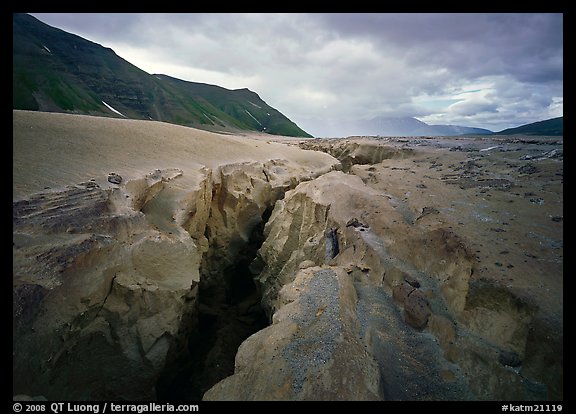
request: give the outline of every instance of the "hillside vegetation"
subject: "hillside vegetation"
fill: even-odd
[[[262,100],[256,93],[246,89],[229,90],[218,86],[185,81],[163,75],[151,75],[118,56],[113,50],[48,25],[27,14],[13,14],[13,109],[55,112],[62,112],[156,120],[210,130],[247,130],[287,136],[311,137],[292,121]]]

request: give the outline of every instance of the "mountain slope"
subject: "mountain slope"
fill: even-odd
[[[281,113],[268,105],[255,93],[246,89],[230,90],[216,86],[180,80],[163,75],[151,75],[116,55],[113,50],[45,24],[28,14],[13,14],[13,109],[20,109],[59,112],[68,112],[138,119],[150,119],[214,130],[249,130],[281,135],[309,137],[309,135]]]
[[[495,133],[497,135],[511,135],[515,134],[532,135],[555,136],[563,136],[563,116],[546,120],[523,125],[513,128],[506,129]]]

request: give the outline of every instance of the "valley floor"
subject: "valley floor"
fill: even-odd
[[[299,139],[261,135],[223,135],[155,122],[14,111],[13,160],[13,394],[60,399],[103,400],[169,399],[176,383],[178,399],[236,399],[517,400],[563,400],[563,137],[351,137],[339,139]]]

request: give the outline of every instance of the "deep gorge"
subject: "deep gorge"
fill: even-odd
[[[205,283],[206,277],[200,279],[197,301],[197,317],[187,340],[188,346],[184,353],[162,373],[156,386],[158,401],[183,400],[200,401],[204,393],[219,381],[234,373],[234,360],[238,347],[250,335],[268,326],[268,318],[261,306],[261,293],[254,281],[254,275],[249,268],[264,240],[263,229],[271,214],[273,208],[267,208],[262,216],[262,221],[255,226],[246,245],[239,251],[234,263],[223,270],[221,275],[212,278],[210,283]],[[218,266],[204,264],[209,268]]]

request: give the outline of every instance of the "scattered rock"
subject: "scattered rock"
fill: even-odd
[[[107,179],[108,181],[109,182],[113,184],[120,184],[122,181],[122,177],[119,175],[113,172],[109,174]]]
[[[549,158],[556,159],[563,159],[563,151],[561,150],[555,149],[548,152],[543,153],[535,155],[526,155],[521,157],[520,159],[523,160],[541,160]]]
[[[538,168],[531,164],[527,164],[517,169],[520,174],[533,174],[536,172],[538,172]]]
[[[364,228],[368,228],[369,226],[361,222],[356,218],[351,218],[353,219],[348,220],[346,224],[346,227],[350,227],[351,226],[355,228],[363,227]]]
[[[494,188],[504,190],[508,190],[512,187],[513,183],[509,180],[505,179],[477,179],[470,177],[464,177],[460,179],[456,179],[448,181],[448,184],[453,184],[457,185],[462,189],[468,189],[478,187],[490,188]]]

